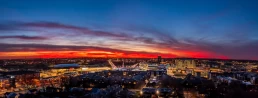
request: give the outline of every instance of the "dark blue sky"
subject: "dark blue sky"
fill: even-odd
[[[2,44],[44,44],[59,45],[82,46],[94,46],[121,50],[126,51],[132,51],[152,53],[169,54],[178,57],[206,57],[223,58],[246,59],[258,59],[257,53],[258,47],[258,0],[0,0],[0,40]]]

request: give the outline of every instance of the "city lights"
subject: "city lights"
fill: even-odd
[[[258,0],[0,0],[0,98],[257,98],[258,92]]]

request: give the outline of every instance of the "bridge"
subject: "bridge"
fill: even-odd
[[[120,69],[111,61],[113,60],[109,59],[108,62],[111,66],[112,69]],[[129,68],[136,68],[136,66],[140,63],[136,63],[136,64],[130,66]],[[122,68],[126,68],[124,65],[124,59],[123,61]]]
[[[111,66],[112,69],[117,69],[117,68],[114,63],[113,63],[111,59],[109,59],[108,62]]]

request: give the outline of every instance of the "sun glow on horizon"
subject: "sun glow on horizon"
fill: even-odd
[[[203,58],[207,58],[214,57],[215,54],[202,52],[186,52],[186,51],[178,53],[176,54],[181,54],[183,55],[178,55],[167,53],[160,53],[142,52],[118,52],[99,50],[91,50],[89,51],[44,51],[22,52],[0,52],[0,59],[9,58],[14,58],[12,59],[19,58],[69,58],[88,57],[95,57],[110,58],[108,57],[115,58],[156,58],[157,56],[161,56],[164,58],[169,58],[182,57],[186,57]],[[218,58],[226,58],[228,57],[222,56],[215,56]]]

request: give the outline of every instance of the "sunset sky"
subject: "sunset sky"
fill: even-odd
[[[204,58],[237,59],[247,59],[258,60],[258,0],[0,0],[0,59],[29,58],[56,58],[79,57],[112,57],[135,58],[143,57],[146,58],[155,58],[159,55],[165,58],[183,57]]]

